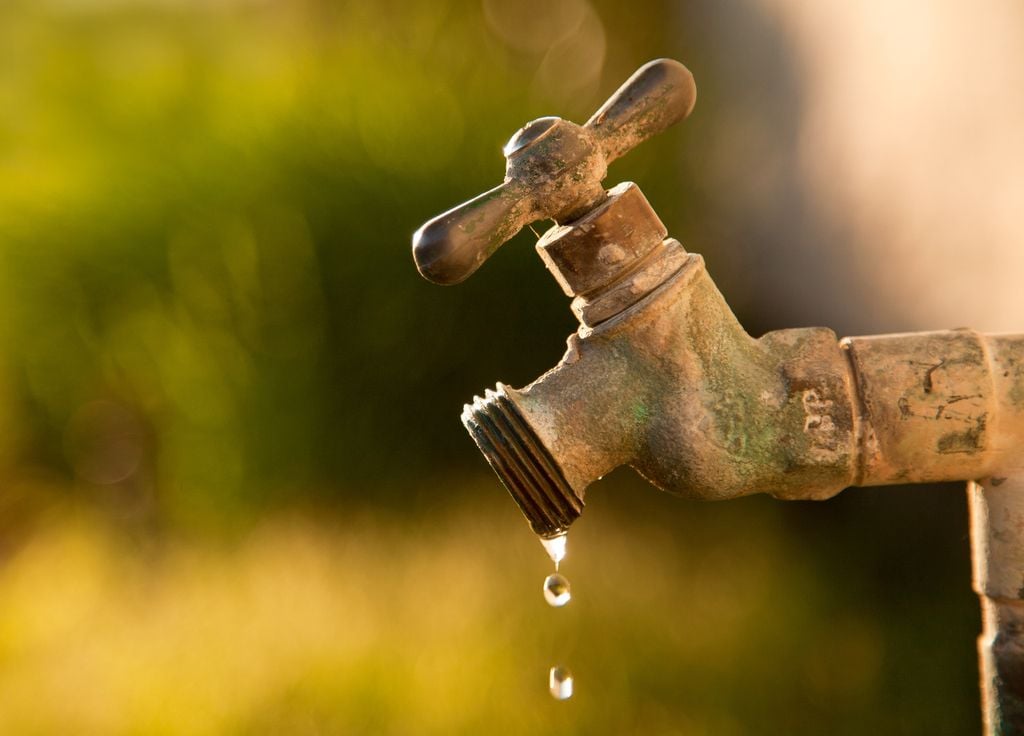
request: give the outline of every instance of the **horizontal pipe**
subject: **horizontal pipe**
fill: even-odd
[[[1020,465],[1019,455],[1024,445],[1024,335],[991,336],[968,330],[945,331],[849,338],[841,342],[851,361],[859,419],[857,486],[966,480],[1008,473]]]

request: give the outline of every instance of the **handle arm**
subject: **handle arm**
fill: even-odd
[[[413,254],[419,272],[429,281],[442,285],[454,285],[468,278],[490,257],[499,246],[519,232],[531,220],[534,207],[532,200],[514,180],[506,182],[428,221],[413,235]]]
[[[465,280],[504,243],[531,221],[547,218],[575,218],[601,200],[604,192],[601,182],[607,172],[607,164],[640,143],[686,117],[693,109],[697,91],[691,74],[681,63],[666,58],[644,64],[582,127],[556,117],[538,119],[519,130],[506,147],[506,182],[427,222],[413,236],[413,255],[421,275],[436,284],[451,285]]]
[[[696,87],[692,74],[682,63],[669,59],[657,59],[646,64],[631,76],[598,110],[584,126],[598,138],[606,160],[610,163],[641,143],[687,117],[693,109],[696,101]]]

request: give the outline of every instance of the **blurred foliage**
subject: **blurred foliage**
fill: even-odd
[[[108,402],[90,413],[129,437],[121,451],[138,453],[134,495],[150,496],[158,515],[178,523],[202,523],[298,493],[328,499],[339,493],[377,491],[473,459],[455,423],[468,386],[483,388],[498,378],[523,383],[553,364],[573,323],[556,286],[545,279],[526,234],[504,249],[502,262],[459,289],[440,290],[421,281],[409,258],[410,234],[424,219],[501,180],[500,143],[527,119],[554,111],[582,120],[635,65],[666,45],[621,28],[603,78],[604,29],[586,2],[516,4],[263,2],[121,4],[86,0],[66,3],[13,2],[0,6],[0,201],[3,428],[0,458],[9,469],[37,466],[95,485],[68,448],[69,421],[97,401]],[[497,22],[521,22],[540,7],[593,16],[600,48],[581,73],[584,90],[530,78],[552,41],[510,47],[492,32]],[[677,171],[666,165],[658,178],[673,182]],[[605,26],[625,11],[608,7]],[[648,166],[661,141],[639,159]]]
[[[702,508],[649,494],[623,474],[600,484],[574,538],[569,571],[578,599],[563,615],[549,616],[538,590],[547,562],[457,422],[460,404],[497,380],[523,385],[554,364],[575,324],[562,293],[544,273],[526,231],[458,289],[438,289],[419,278],[409,256],[410,234],[425,220],[501,180],[500,146],[521,124],[546,113],[582,121],[638,64],[660,55],[684,59],[697,74],[702,96],[693,120],[614,164],[611,181],[637,180],[673,233],[704,255],[751,329],[773,324],[770,310],[743,310],[756,265],[721,270],[747,225],[724,216],[711,158],[740,158],[756,142],[763,92],[726,69],[747,37],[712,55],[711,2],[572,0],[355,2],[243,0],[7,0],[0,13],[0,733],[679,733],[965,733],[977,722],[973,644],[978,612],[969,588],[962,504],[955,494],[855,497],[812,508],[760,499]],[[557,705],[542,690],[549,659],[563,654],[578,674],[578,697]],[[744,114],[723,114],[730,93]],[[783,57],[776,39],[766,55]]]
[[[513,511],[475,503],[419,529],[370,514],[324,525],[287,514],[257,526],[244,543],[226,548],[175,542],[156,559],[142,559],[94,522],[59,523],[46,528],[0,574],[0,731],[5,733],[146,734],[666,734],[718,736],[737,734],[964,734],[975,730],[974,676],[960,664],[974,650],[971,639],[947,641],[947,621],[959,614],[936,606],[924,583],[907,590],[895,619],[882,619],[858,598],[870,581],[870,554],[841,581],[823,579],[821,560],[805,555],[807,539],[780,534],[769,510],[778,506],[765,497],[680,513],[683,504],[671,501],[641,523],[597,505],[574,529],[563,570],[574,583],[574,601],[557,612],[544,604],[539,584],[551,565],[529,534],[495,534],[495,525],[511,525]],[[545,693],[547,668],[558,660],[571,664],[578,689],[572,700],[559,704]]]

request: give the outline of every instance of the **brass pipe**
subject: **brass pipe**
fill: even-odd
[[[975,479],[1013,472],[1023,462],[1024,435],[1024,335],[986,335],[965,329],[948,331],[844,339],[854,372],[861,416],[858,485],[880,485]]]

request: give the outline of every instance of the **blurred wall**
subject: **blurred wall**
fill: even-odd
[[[1019,3],[997,1],[980,5],[912,0],[858,3],[759,1],[707,5],[705,10],[723,44],[715,62],[726,70],[734,110],[720,122],[713,167],[720,183],[727,181],[737,199],[716,204],[719,218],[743,222],[734,236],[746,241],[722,269],[748,272],[747,277],[730,275],[758,300],[752,311],[780,312],[770,323],[826,324],[846,335],[967,326],[988,331],[1020,332],[1024,307],[1019,281],[1024,267],[1020,213],[1024,211],[1024,172],[1021,167],[1024,119],[1024,10]]]

